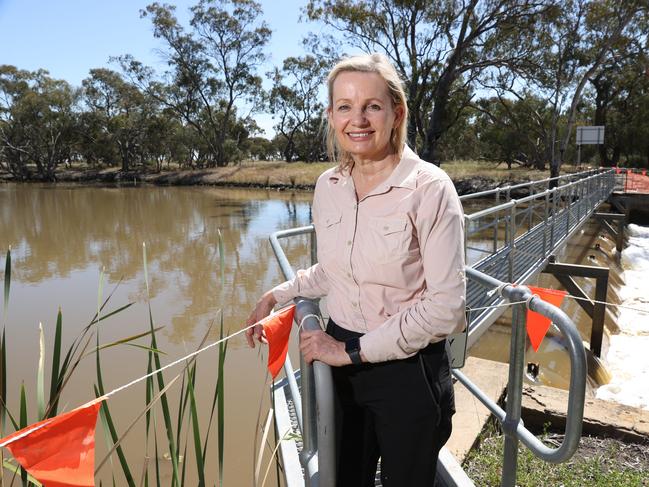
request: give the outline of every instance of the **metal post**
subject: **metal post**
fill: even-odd
[[[581,212],[582,194],[582,190],[583,184],[579,183],[578,184],[577,188],[576,186],[575,196],[577,199],[575,203],[577,211],[577,221],[578,223],[581,219]]]
[[[515,232],[516,204],[513,204],[510,209],[509,221],[508,242],[509,249],[508,262],[508,278],[509,282],[513,282],[514,270],[514,254]]]
[[[535,203],[535,199],[533,199],[529,201],[528,206],[528,231],[532,230],[533,224],[533,218]],[[530,188],[530,196],[536,195],[533,184]]]
[[[581,144],[577,144],[578,151],[577,156],[577,168],[580,168],[581,160]]]
[[[546,189],[545,193],[544,206],[544,214],[543,245],[543,257],[545,258],[547,255],[547,237],[549,213],[549,197],[550,191]]]
[[[557,211],[556,206],[557,200],[557,196],[556,187],[550,190],[552,197],[551,199],[552,203],[552,224],[550,228],[550,249],[554,249],[554,232],[556,219],[557,215],[556,214]]]
[[[590,349],[597,357],[601,357],[601,351],[605,317],[606,309],[606,305],[604,304],[607,300],[608,278],[608,272],[606,275],[597,277],[596,279],[595,300],[593,312],[591,335]]]
[[[567,236],[570,232],[570,224],[571,226],[570,218],[572,213],[571,202],[572,192],[572,188],[570,185],[567,189],[568,193],[566,199],[566,205],[565,209],[566,213],[566,220],[565,235]]]
[[[524,304],[514,305],[513,313],[512,328],[510,345],[509,376],[506,401],[506,415],[502,425],[505,435],[504,454],[501,487],[514,487],[516,482],[517,459],[518,449],[518,438],[516,433],[521,417],[521,409],[525,343],[526,337],[526,308]],[[525,291],[521,290],[513,300],[518,301]]]
[[[310,235],[310,247],[311,265],[315,265],[317,262],[317,243],[316,234],[314,230]]]
[[[498,242],[499,220],[499,210],[495,214],[494,228],[493,243],[493,253],[495,254],[498,249]],[[497,188],[496,195],[496,206],[500,205],[500,188]]]
[[[465,261],[469,266],[468,259],[468,234],[469,226],[471,221],[467,215],[465,213],[464,218],[465,229],[464,234],[464,243],[463,241],[464,249],[464,253]]]
[[[306,363],[300,353],[300,359],[302,402],[302,426],[303,448],[301,454],[301,462],[305,469],[305,485],[308,487],[317,487],[318,483],[318,460],[317,429],[315,411],[312,407],[316,402],[313,369],[311,365]]]

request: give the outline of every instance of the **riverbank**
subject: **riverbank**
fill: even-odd
[[[131,185],[144,184],[170,186],[184,186],[199,185],[256,188],[267,188],[279,190],[312,190],[319,175],[327,169],[332,167],[332,163],[323,163],[246,161],[238,165],[219,168],[184,170],[170,168],[159,172],[139,171],[122,171],[117,168],[96,169],[84,167],[61,168],[56,174],[56,181],[66,183],[114,185]],[[499,165],[478,161],[454,161],[441,165],[453,180],[460,195],[483,191],[499,186],[547,178],[550,171],[540,171],[528,168],[514,167],[509,171],[503,163]],[[0,172],[0,181],[17,181],[10,174]],[[564,167],[565,172],[574,172],[574,167]]]

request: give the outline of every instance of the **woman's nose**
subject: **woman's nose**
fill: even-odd
[[[367,119],[365,111],[363,107],[359,107],[352,110],[352,118],[351,120],[354,125],[361,126],[367,124]]]

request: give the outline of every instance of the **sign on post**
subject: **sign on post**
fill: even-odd
[[[605,126],[579,126],[576,130],[577,158],[577,166],[579,167],[581,163],[581,145],[600,145],[604,143],[604,136]]]
[[[583,145],[604,144],[604,136],[605,126],[581,126],[577,127],[576,138],[576,145]]]

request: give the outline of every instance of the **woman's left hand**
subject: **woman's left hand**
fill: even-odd
[[[331,366],[342,366],[351,364],[351,360],[349,356],[346,352],[344,343],[336,340],[322,330],[310,331],[303,330],[300,335],[300,350],[306,362],[311,364],[315,359]]]

